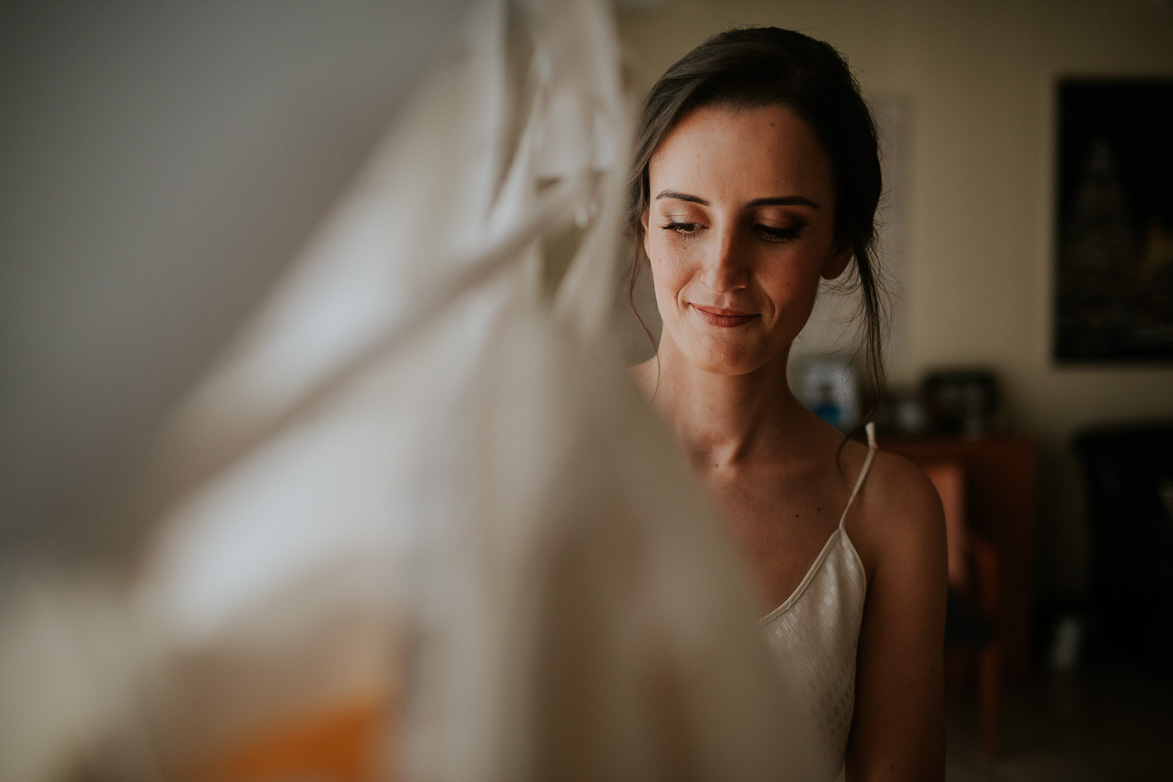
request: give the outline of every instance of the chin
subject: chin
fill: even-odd
[[[789,344],[773,339],[763,339],[763,334],[750,332],[735,332],[724,334],[716,334],[684,330],[672,332],[671,339],[676,351],[694,368],[716,375],[735,376],[750,374],[779,361],[784,371]]]
[[[771,358],[747,353],[740,351],[716,350],[706,350],[704,351],[691,351],[687,354],[690,362],[699,369],[712,374],[728,376],[736,376],[748,374],[757,371],[770,362]]]

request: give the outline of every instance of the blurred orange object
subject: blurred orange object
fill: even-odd
[[[343,782],[372,782],[398,778],[396,774],[387,772],[397,767],[397,715],[385,703],[365,701],[341,705],[336,708],[296,719],[260,732],[183,776],[192,782],[274,782],[281,780],[309,778]]]
[[[920,466],[933,483],[941,499],[946,519],[949,584],[951,593],[950,612],[966,608],[985,623],[996,627],[999,617],[999,559],[995,547],[968,526],[966,516],[965,467],[959,460],[921,461]],[[987,760],[993,760],[997,752],[1001,684],[1002,648],[997,632],[987,631],[978,639],[949,641],[947,628],[947,668],[955,675],[962,672],[955,670],[972,656],[976,663],[978,686],[979,727],[981,752]]]

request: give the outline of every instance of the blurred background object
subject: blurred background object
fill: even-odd
[[[977,370],[937,370],[928,374],[923,382],[931,429],[940,433],[976,437],[986,434],[997,428],[999,408],[997,381],[992,372]]]
[[[802,403],[828,423],[846,433],[863,423],[859,419],[862,414],[857,370],[852,356],[843,354],[809,355],[796,362],[799,387],[798,397]]]
[[[1084,471],[1087,489],[1088,515],[1094,542],[1088,605],[1088,654],[1130,664],[1152,667],[1168,675],[1173,673],[1173,511],[1167,494],[1173,483],[1173,449],[1169,446],[1173,433],[1173,422],[1153,422],[1090,427],[1079,432],[1072,444]],[[1061,626],[1057,641],[1074,631]]]

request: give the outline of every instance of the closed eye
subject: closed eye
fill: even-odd
[[[689,236],[694,235],[701,230],[701,224],[692,222],[680,222],[673,220],[669,220],[666,224],[662,226],[662,229],[672,231],[685,236]]]
[[[805,224],[800,223],[786,227],[780,227],[761,224],[756,224],[755,229],[759,235],[767,241],[776,242],[784,242],[797,239]]]

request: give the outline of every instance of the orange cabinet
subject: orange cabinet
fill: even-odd
[[[994,545],[999,561],[999,619],[997,631],[1004,655],[1004,674],[1008,680],[1023,679],[1028,673],[1031,646],[1031,618],[1033,609],[1036,511],[1036,448],[1028,437],[1012,434],[997,434],[971,439],[956,437],[916,437],[889,435],[880,438],[880,449],[905,456],[918,463],[953,461],[963,465],[965,480],[965,513],[968,524]]]

